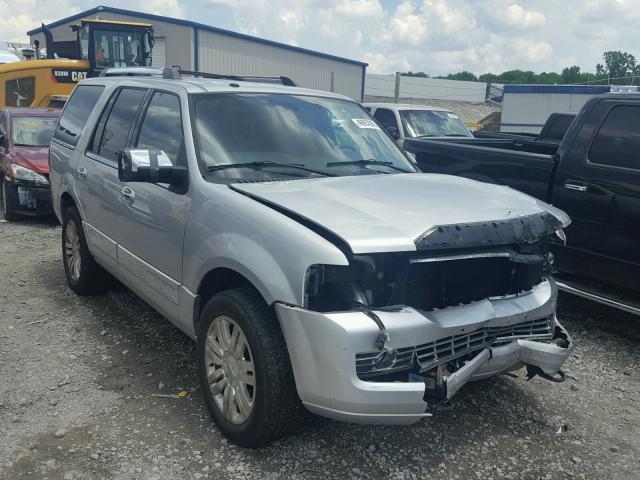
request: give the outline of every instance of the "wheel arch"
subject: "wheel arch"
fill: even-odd
[[[206,273],[201,280],[197,290],[197,300],[194,306],[193,324],[195,334],[197,335],[201,313],[209,299],[218,293],[227,290],[248,287],[254,289],[260,296],[267,305],[269,302],[259,287],[246,276],[239,272],[235,269],[227,267],[216,267]]]

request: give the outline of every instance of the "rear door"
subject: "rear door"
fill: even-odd
[[[118,187],[118,215],[117,236],[119,269],[120,275],[164,314],[175,320],[179,304],[179,288],[182,282],[182,252],[185,224],[190,201],[187,191],[167,185],[138,182],[121,182]],[[149,97],[131,141],[132,147],[163,150],[174,165],[187,166],[181,110],[181,100],[177,94],[155,90]]]
[[[116,272],[118,265],[116,243],[116,218],[118,186],[118,158],[121,151],[128,143],[134,122],[148,90],[139,88],[124,87],[114,91],[103,109],[86,151],[77,164],[79,197],[85,214],[85,229],[93,253],[109,268]]]

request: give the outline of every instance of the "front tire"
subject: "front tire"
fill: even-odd
[[[253,288],[243,288],[236,290],[227,290],[213,296],[204,306],[199,322],[197,350],[200,383],[209,412],[220,431],[233,442],[243,447],[254,448],[264,446],[287,435],[298,425],[304,410],[298,397],[287,349],[276,315]]]
[[[62,241],[62,251],[65,274],[69,287],[80,296],[92,295],[103,291],[108,277],[106,272],[95,261],[88,248],[82,225],[81,217],[76,207],[72,206],[66,209],[63,216]]]
[[[18,205],[18,199],[16,194],[11,186],[7,181],[5,177],[3,177],[2,182],[2,194],[3,212],[5,220],[10,222],[19,220],[22,217],[16,212]]]

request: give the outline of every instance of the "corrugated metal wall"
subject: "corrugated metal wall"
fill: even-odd
[[[361,100],[363,67],[358,65],[290,50],[204,30],[199,30],[199,70],[207,72],[243,75],[259,75],[276,76],[283,75],[290,78],[298,85],[302,87],[331,91],[331,74],[334,73],[334,91],[357,100]]]
[[[244,75],[289,76],[298,86],[336,92],[359,101],[362,94],[363,66],[301,52],[209,31],[198,28],[199,60],[198,69],[203,72]],[[153,23],[154,35],[165,39],[167,65],[178,65],[187,70],[194,70],[194,31],[193,27],[108,12],[102,12],[99,18],[127,21]],[[52,28],[54,40],[75,40],[75,35],[69,27],[71,23]],[[31,41],[38,39],[44,47],[44,37],[42,33],[31,36]]]

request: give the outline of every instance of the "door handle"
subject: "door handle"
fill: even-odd
[[[131,203],[135,200],[135,191],[134,191],[129,187],[124,187],[120,192],[122,197],[127,200]]]
[[[571,190],[581,192],[586,192],[588,187],[588,185],[587,184],[582,182],[566,181],[564,186],[566,190]]]
[[[77,174],[81,177],[86,177],[87,173],[87,169],[83,166],[81,166],[77,168]]]

